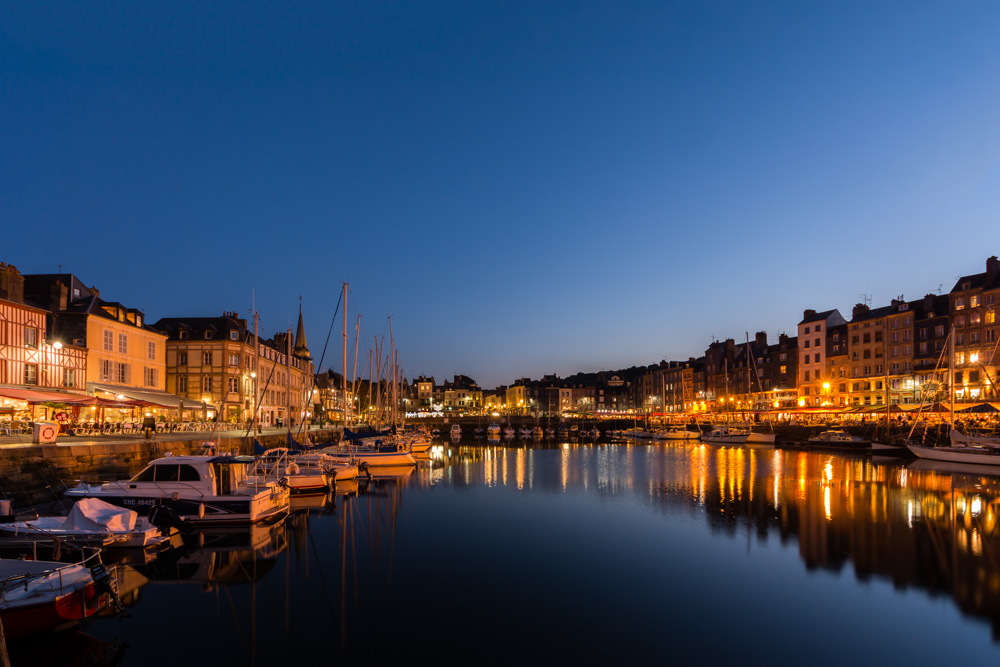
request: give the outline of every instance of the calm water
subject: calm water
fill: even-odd
[[[424,659],[446,664],[475,662],[692,664],[733,663],[816,664],[997,663],[1000,620],[1000,479],[974,470],[943,473],[893,459],[879,462],[830,454],[696,445],[556,445],[540,448],[453,442],[439,447],[409,475],[340,490],[331,504],[303,511],[278,525],[235,534],[203,534],[204,546],[183,548],[150,563],[133,562],[119,568],[128,606],[127,619],[101,618],[81,630],[38,643],[13,648],[12,664],[96,664],[109,655],[121,665],[293,665],[305,661]],[[83,653],[98,660],[73,663]]]

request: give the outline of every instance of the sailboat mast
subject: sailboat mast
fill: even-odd
[[[391,425],[396,426],[396,403],[397,399],[396,392],[396,383],[397,379],[396,372],[396,365],[394,341],[391,318],[391,315],[388,319],[390,335],[390,353],[392,356],[392,382],[390,396],[392,401],[390,410],[391,418]]]
[[[259,373],[259,337],[258,333],[259,321],[259,316],[255,308],[254,302],[254,362],[253,366],[254,394],[253,431],[256,438],[259,433],[259,409],[260,401],[259,382],[260,378]]]
[[[948,385],[950,397],[950,429],[954,432],[954,399],[955,395],[954,380],[955,374],[954,370],[955,360],[955,334],[953,325],[949,338],[949,348]],[[949,441],[951,437],[951,433],[949,433]]]
[[[343,316],[342,349],[343,373],[343,394],[344,426],[346,429],[350,424],[350,410],[348,393],[347,354],[347,314],[346,295],[348,284],[345,280],[342,286],[342,301],[344,308]]]

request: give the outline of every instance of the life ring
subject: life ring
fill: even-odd
[[[55,440],[58,432],[56,425],[50,424],[45,424],[40,427],[39,432],[39,440],[44,441],[50,441]]]

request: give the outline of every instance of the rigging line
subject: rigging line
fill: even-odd
[[[273,376],[277,363],[276,359],[272,361],[272,367],[264,386],[256,398],[253,415],[256,416],[262,403],[268,387]],[[246,433],[241,441],[238,451],[242,451],[242,447],[246,442],[252,428],[253,428],[252,424],[257,419],[253,419]]]
[[[321,369],[323,360],[324,360],[330,338],[337,319],[337,314],[338,314],[343,296],[343,292],[339,292],[337,304],[331,323],[330,329],[326,338],[319,362],[316,367],[317,370]]]

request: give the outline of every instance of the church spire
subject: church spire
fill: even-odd
[[[310,359],[309,349],[308,351],[302,313],[301,298],[300,298],[299,315],[293,351],[295,355],[303,358]]]

